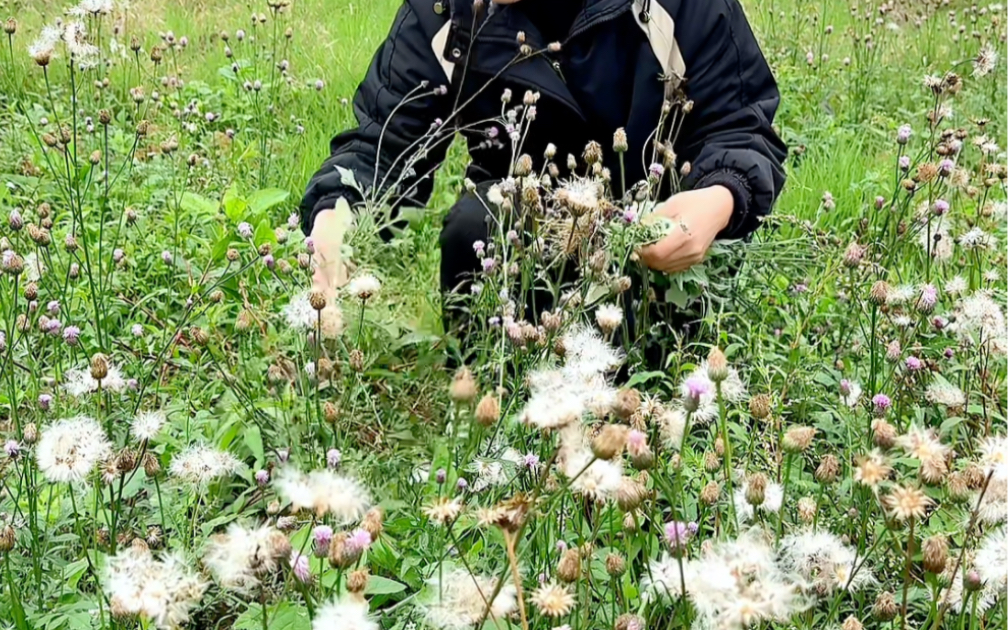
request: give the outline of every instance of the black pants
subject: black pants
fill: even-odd
[[[492,217],[488,214],[489,203],[484,200],[491,183],[479,184],[475,193],[466,192],[453,206],[445,218],[439,240],[441,250],[440,283],[442,298],[442,313],[445,330],[459,337],[465,357],[467,312],[458,299],[451,299],[451,295],[468,295],[473,277],[481,268],[481,262],[472,245],[477,241],[489,242]],[[646,337],[642,357],[651,369],[662,369],[669,350],[685,341],[694,339],[699,329],[699,318],[693,313],[682,313],[669,304],[661,302],[659,296],[649,314],[650,321],[657,323],[654,333]],[[642,292],[642,274],[631,274],[632,288],[622,294],[624,313],[630,318],[634,312],[632,300]],[[544,291],[542,295],[536,294],[537,315],[550,308],[550,294]],[[632,319],[628,322],[631,332],[636,327]],[[477,195],[483,198],[482,203]]]

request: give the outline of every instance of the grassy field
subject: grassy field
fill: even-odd
[[[889,3],[781,0],[743,3],[783,94],[775,125],[790,149],[787,184],[768,225],[742,250],[746,264],[738,278],[719,274],[722,252],[670,282],[697,296],[704,327],[697,340],[664,339],[671,358],[662,370],[642,366],[636,340],[610,334],[624,321],[615,289],[635,265],[630,252],[654,232],[598,218],[597,231],[565,258],[494,235],[495,260],[466,304],[474,312],[476,359],[468,371],[448,370],[437,286],[440,221],[463,186],[465,147],[454,142],[429,205],[389,244],[372,230],[379,208],[369,204],[346,241],[353,281],[316,311],[307,290],[313,260],[292,215],[333,134],[354,124],[350,100],[400,2],[266,2],[140,0],[92,15],[85,0],[79,41],[44,42],[46,24],[72,30],[75,18],[59,1],[1,1],[0,18],[9,15],[0,58],[0,242],[0,629],[275,628],[282,630],[551,630],[899,628],[925,630],[1003,627],[1008,617],[1005,269],[1006,14],[1002,5],[900,0]],[[574,261],[577,279],[543,289],[572,297],[537,323],[503,291],[543,284],[543,269]],[[578,223],[551,186],[521,177],[561,223],[540,225],[569,234]],[[629,204],[601,184],[598,193],[619,210]]]

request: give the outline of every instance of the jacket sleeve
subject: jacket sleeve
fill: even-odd
[[[352,171],[359,186],[370,195],[373,181],[380,187],[384,178],[386,188],[400,179],[405,164],[410,166],[392,198],[393,207],[405,202],[422,207],[429,199],[433,184],[432,171],[443,161],[449,141],[444,135],[448,130],[441,130],[436,141],[423,140],[445,118],[450,105],[446,87],[450,80],[432,45],[437,29],[445,22],[430,10],[422,14],[413,8],[409,0],[399,9],[389,34],[374,56],[364,79],[358,87],[353,102],[357,126],[336,135],[330,142],[330,155],[309,182],[300,206],[303,232],[310,234],[316,214],[333,207],[337,198],[345,197],[352,203],[361,203],[360,193],[343,184],[338,167]],[[425,146],[429,148],[421,153],[419,149]]]
[[[684,183],[689,188],[700,188],[720,184],[731,190],[735,203],[731,222],[721,235],[724,239],[748,237],[759,225],[759,219],[769,213],[785,181],[783,162],[787,155],[786,147],[772,128],[772,120],[780,100],[778,88],[738,0],[710,0],[699,2],[683,0],[676,21],[678,29],[699,35],[684,37],[680,43],[686,70],[685,93],[695,104],[684,122],[679,143],[681,159],[691,162],[691,170]]]

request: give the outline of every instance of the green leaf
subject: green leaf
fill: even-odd
[[[352,188],[355,190],[359,190],[359,186],[356,180],[355,174],[349,169],[337,165],[336,168],[340,175],[341,184]]]
[[[65,566],[64,572],[64,578],[66,585],[69,589],[76,589],[78,583],[88,569],[88,562],[87,558],[81,558]]]
[[[386,595],[398,593],[406,590],[407,586],[404,584],[394,580],[376,575],[373,575],[368,578],[368,582],[364,592],[367,595]]]
[[[263,212],[284,202],[289,196],[289,191],[284,190],[277,188],[268,188],[255,191],[249,196],[247,202],[250,209],[253,214],[257,214]]]
[[[304,607],[288,602],[281,602],[275,606],[267,608],[267,623],[270,630],[310,630],[311,622],[307,611]],[[261,606],[250,606],[235,622],[232,628],[236,630],[258,630],[263,627]]]
[[[218,206],[217,202],[195,193],[189,192],[185,192],[182,196],[180,202],[180,208],[188,214],[198,217],[205,216],[210,217],[215,214]]]
[[[255,458],[257,466],[265,461],[263,440],[260,429],[255,424],[247,427],[244,433],[244,441],[252,453]]]
[[[276,243],[276,236],[267,218],[263,218],[256,227],[253,238],[254,244],[258,247],[267,242],[274,244]]]

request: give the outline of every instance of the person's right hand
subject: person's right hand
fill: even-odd
[[[328,298],[334,297],[336,290],[347,282],[347,270],[342,258],[342,247],[346,231],[353,216],[348,203],[340,197],[333,209],[320,212],[316,216],[311,235],[315,252],[313,256],[314,265],[313,284],[312,288],[323,293]]]

